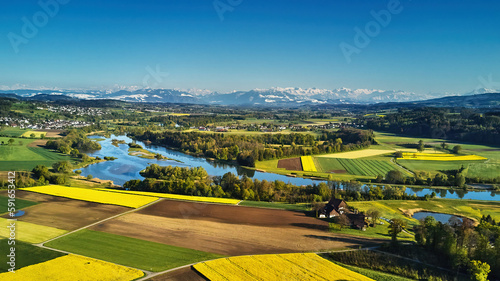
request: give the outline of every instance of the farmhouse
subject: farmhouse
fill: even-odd
[[[325,205],[319,216],[321,218],[331,218],[342,215],[343,213],[348,214],[352,213],[348,208],[347,204],[344,200],[333,198]]]
[[[366,218],[365,214],[361,213],[354,213],[348,209],[348,205],[345,201],[340,199],[332,198],[325,206],[322,210],[319,216],[321,218],[332,218],[344,215],[346,216],[350,223],[351,227],[362,230],[366,230],[367,225]]]

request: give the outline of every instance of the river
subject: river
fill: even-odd
[[[154,145],[147,146],[142,142],[138,141],[136,142],[146,149],[152,152],[161,154],[169,158],[181,161],[148,159],[128,155],[128,144],[118,144],[118,147],[112,145],[111,140],[114,139],[123,140],[127,143],[133,142],[131,138],[124,136],[119,136],[111,135],[111,137],[99,142],[103,149],[92,152],[87,152],[88,155],[93,157],[97,156],[102,158],[106,156],[112,156],[118,158],[113,161],[108,161],[90,165],[88,167],[80,169],[83,176],[91,175],[99,179],[112,180],[115,184],[122,185],[127,181],[134,179],[145,179],[138,173],[151,164],[158,164],[162,166],[199,167],[203,167],[209,175],[216,176],[221,176],[227,172],[231,172],[240,176],[245,175],[251,178],[270,181],[279,180],[297,185],[305,185],[322,182],[317,180],[289,177],[282,175],[260,172],[248,169],[235,165],[193,156],[163,147]],[[482,191],[469,191],[440,189],[418,188],[407,188],[406,193],[421,196],[435,192],[437,197],[455,199],[466,199],[489,200],[500,201],[500,192]],[[92,136],[89,138],[104,138],[99,136]]]

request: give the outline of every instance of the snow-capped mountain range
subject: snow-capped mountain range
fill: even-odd
[[[62,95],[79,99],[113,99],[132,102],[180,103],[235,105],[256,105],[289,106],[305,104],[367,104],[391,102],[403,102],[418,101],[449,96],[462,96],[487,93],[496,93],[500,91],[481,88],[465,94],[453,94],[449,93],[439,94],[419,94],[398,90],[359,89],[339,88],[335,90],[311,88],[306,89],[298,88],[286,88],[274,87],[269,89],[255,89],[248,91],[236,91],[229,93],[221,93],[197,89],[186,90],[176,89],[150,89],[122,88],[110,90],[76,90],[42,89],[2,89],[0,93],[9,94],[15,94],[22,97],[32,97],[38,95]]]

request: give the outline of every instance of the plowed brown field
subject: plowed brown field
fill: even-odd
[[[278,168],[284,168],[287,170],[301,171],[303,170],[300,158],[291,158],[289,159],[282,159],[278,161]]]
[[[327,229],[327,223],[316,218],[308,217],[301,213],[288,211],[246,207],[184,202],[165,200],[136,212],[125,215],[92,227],[91,229],[141,239],[225,255],[234,255],[303,252],[353,247],[378,241],[329,233]]]

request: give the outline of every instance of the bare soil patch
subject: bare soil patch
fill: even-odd
[[[207,279],[201,275],[195,270],[190,266],[190,267],[183,268],[173,271],[160,275],[154,277],[148,280],[155,281],[205,281],[209,279]]]
[[[380,241],[330,233],[327,229],[327,223],[316,218],[308,217],[301,213],[279,210],[234,206],[182,202],[165,200],[137,212],[125,215],[92,227],[91,229],[151,241],[225,255],[238,255],[303,252],[355,247],[379,242]]]
[[[344,174],[348,172],[344,170],[331,170],[328,172],[333,173]]]
[[[140,210],[136,213],[172,218],[178,218],[196,220],[203,220],[233,224],[241,224],[261,226],[269,226],[290,227],[299,224],[306,224],[311,225],[311,228],[328,230],[328,223],[324,221],[311,217],[306,216],[305,213],[282,210],[228,205],[210,204],[170,200],[163,200],[157,203]]]
[[[92,202],[88,202],[53,196],[23,191],[16,191],[16,198],[40,202],[40,204],[29,207],[25,209],[25,214],[19,219],[23,221],[57,228],[67,230],[74,230],[109,217],[128,211],[130,208],[120,206],[101,204]],[[7,218],[7,215],[3,217]]]
[[[29,147],[39,147],[44,148],[47,142],[47,140],[38,139],[34,141],[27,145]]]
[[[289,159],[282,159],[278,161],[278,163],[277,167],[280,168],[284,168],[287,170],[301,171],[303,170],[300,158],[291,158]]]

